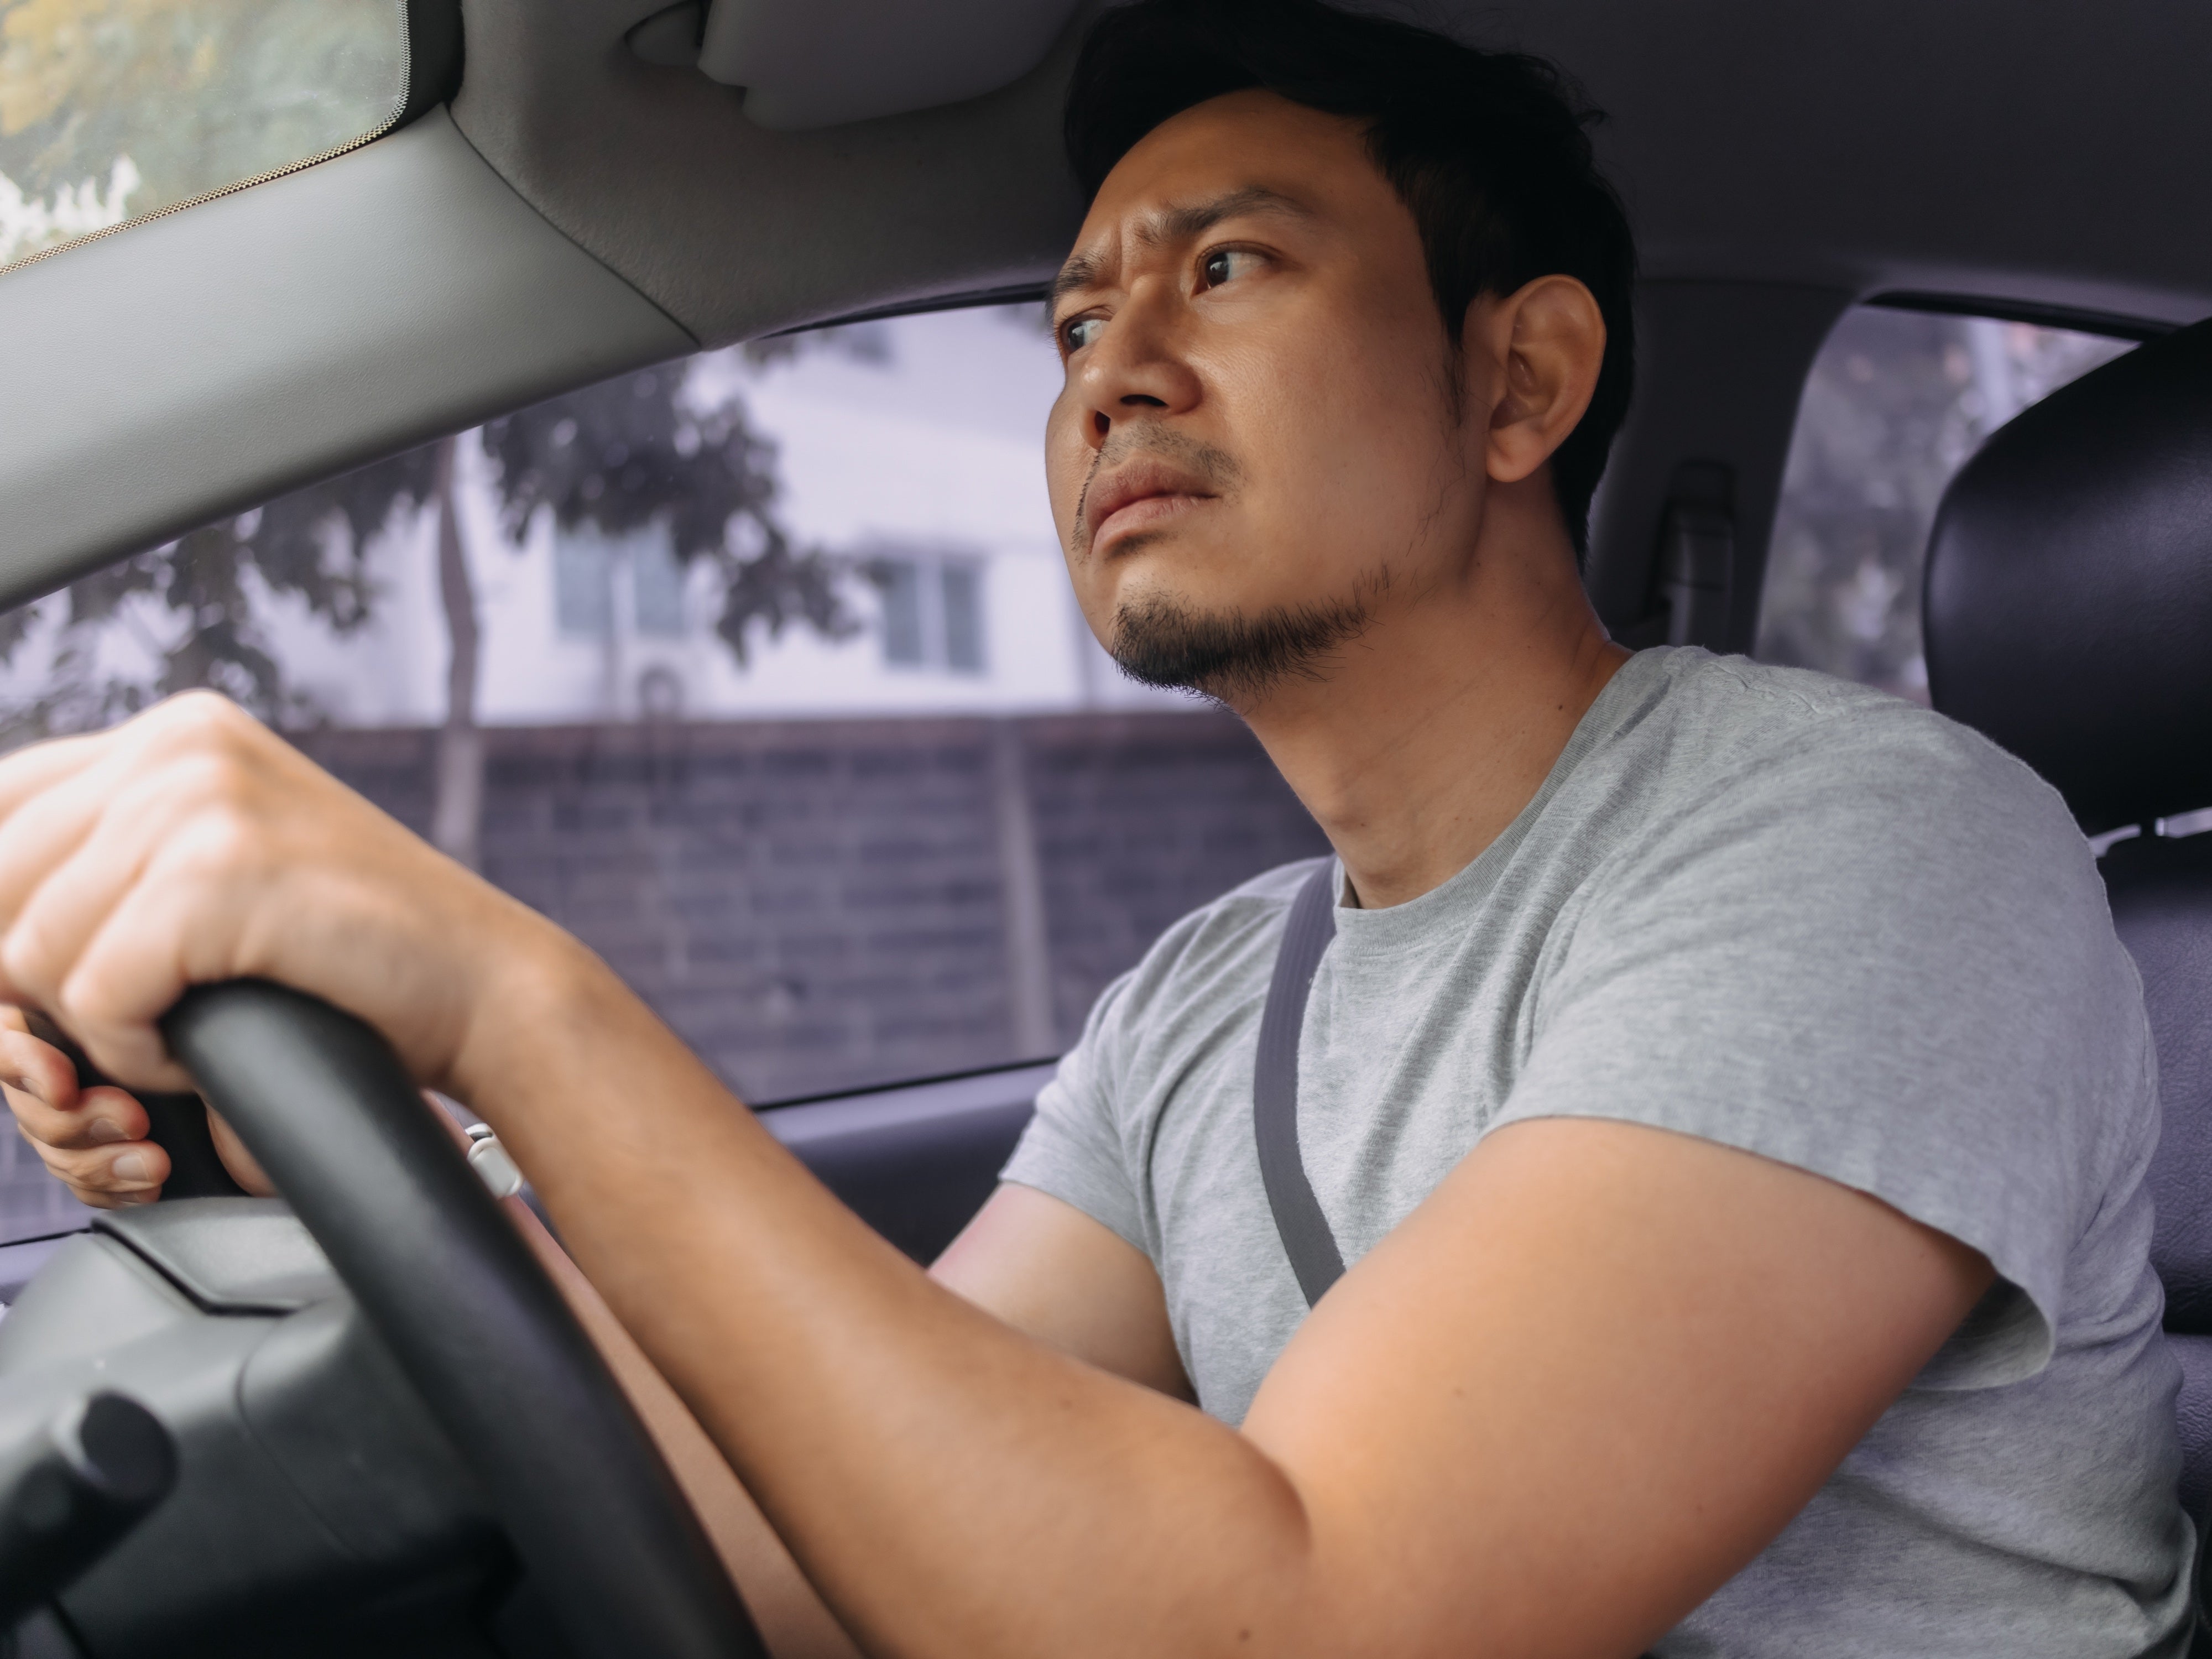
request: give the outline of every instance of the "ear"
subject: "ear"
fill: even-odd
[[[1486,437],[1486,469],[1490,479],[1501,483],[1518,483],[1540,469],[1573,429],[1590,404],[1603,359],[1607,331],[1598,305],[1588,289],[1573,276],[1551,275],[1536,278],[1503,300],[1478,300],[1470,309],[1465,338],[1470,351],[1481,350],[1489,361],[1470,370],[1486,368],[1492,401]]]

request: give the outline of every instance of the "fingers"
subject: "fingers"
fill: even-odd
[[[102,733],[47,740],[0,757],[0,823],[4,823],[26,802],[39,797],[61,781],[95,763],[102,750]]]
[[[253,877],[260,843],[247,826],[251,802],[263,782],[253,740],[260,730],[224,705],[204,698],[167,705],[139,720],[153,740],[119,744],[96,764],[59,774],[44,795],[24,802],[0,824],[0,976],[15,994],[54,1011],[104,1070],[141,1086],[175,1089],[189,1086],[151,1024],[180,994],[187,981],[174,949],[132,950],[131,994],[117,1001],[112,974],[85,980],[76,973],[88,942],[105,931],[118,907],[142,890],[150,860],[222,872],[235,883]],[[188,934],[135,935],[174,945]]]
[[[123,1207],[155,1201],[171,1171],[167,1153],[155,1143],[143,1140],[104,1147],[67,1149],[42,1143],[18,1126],[49,1170],[65,1184],[80,1202],[99,1208]]]
[[[139,875],[152,842],[169,828],[170,815],[132,797],[144,793],[144,782],[117,784],[102,767],[71,777],[0,825],[0,915],[8,918],[4,937],[0,937],[0,975],[15,992],[44,1007],[58,1010],[59,978],[82,944]]]
[[[49,1169],[82,1201],[102,1208],[154,1200],[170,1172],[164,1150],[145,1139],[150,1127],[143,1107],[125,1091],[105,1085],[80,1090],[74,1066],[66,1055],[26,1031],[20,1010],[0,1010],[0,1091],[21,1133]]]
[[[42,787],[34,793],[9,792],[13,797],[0,802],[0,916],[12,931],[15,920],[53,867],[76,850],[99,824],[115,788],[112,779],[114,750],[100,753],[76,748],[61,758],[76,763],[43,769]],[[9,757],[1,769],[28,757]]]
[[[0,1086],[6,1089],[12,1106],[18,1095],[46,1106],[65,1109],[74,1105],[78,1086],[77,1073],[67,1056],[27,1031],[20,1012],[11,1007],[5,1011],[12,1018],[0,1031]]]
[[[155,1023],[190,984],[262,975],[314,993],[369,1021],[394,1041],[416,1078],[449,1077],[514,956],[500,941],[550,932],[546,924],[435,853],[234,708],[204,695],[175,698],[107,732],[0,759],[0,999],[50,1012],[100,1071],[131,1089],[183,1091],[191,1083],[167,1054]]]
[[[173,1089],[190,1086],[172,1064],[151,1022],[174,1002],[185,984],[173,956],[165,951],[132,952],[137,996],[116,999],[112,974],[86,981],[82,973],[85,948],[136,892],[149,849],[146,825],[117,815],[106,817],[30,895],[0,940],[0,970],[9,984],[57,1012],[83,1049],[108,1073],[146,1086]],[[191,836],[197,826],[165,821],[158,828],[173,836]],[[9,855],[0,846],[0,865]]]
[[[181,1091],[194,1087],[189,1075],[170,1058],[155,1023],[191,983],[234,977],[238,963],[226,955],[193,962],[179,954],[197,941],[221,941],[216,949],[239,945],[235,918],[252,908],[240,887],[266,887],[251,859],[231,850],[233,826],[221,817],[193,819],[175,829],[160,851],[164,878],[137,881],[118,891],[88,938],[70,940],[47,971],[68,975],[52,994],[79,1041],[105,1072],[152,1088]],[[56,884],[75,883],[81,873],[73,868],[57,872]],[[91,864],[100,850],[91,844],[74,864]],[[81,872],[88,884],[101,880],[96,869]]]
[[[143,1107],[125,1090],[102,1085],[76,1092],[73,1086],[62,1097],[64,1104],[52,1105],[34,1089],[9,1085],[3,1088],[7,1103],[26,1136],[36,1144],[62,1150],[102,1149],[144,1139],[151,1128]]]

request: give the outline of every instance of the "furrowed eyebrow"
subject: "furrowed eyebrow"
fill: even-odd
[[[1292,198],[1264,186],[1244,186],[1204,202],[1170,207],[1147,217],[1136,229],[1137,240],[1151,246],[1195,238],[1227,219],[1254,213],[1267,213],[1308,221],[1316,217],[1312,210]],[[1105,261],[1091,254],[1076,254],[1066,262],[1052,283],[1048,302],[1054,306],[1067,294],[1098,283]]]
[[[1048,295],[1048,304],[1055,306],[1066,293],[1094,285],[1097,280],[1100,270],[1100,261],[1093,256],[1079,254],[1068,259],[1054,279]]]
[[[1164,209],[1137,228],[1138,239],[1150,245],[1195,238],[1225,220],[1253,213],[1267,213],[1310,221],[1316,216],[1311,209],[1292,198],[1263,186],[1245,186],[1205,202]]]

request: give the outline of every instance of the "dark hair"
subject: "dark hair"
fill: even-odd
[[[1631,398],[1633,354],[1631,301],[1637,261],[1622,202],[1596,167],[1587,129],[1603,118],[1553,64],[1527,54],[1479,50],[1405,22],[1343,12],[1318,0],[1140,0],[1103,14],[1086,40],[1073,73],[1064,119],[1066,150],[1088,198],[1140,138],[1176,114],[1224,93],[1260,87],[1305,106],[1364,121],[1374,160],[1417,221],[1431,284],[1448,339],[1459,343],[1468,305],[1479,295],[1508,295],[1537,276],[1559,272],[1580,279],[1596,298],[1608,335],[1590,407],[1550,459],[1555,492],[1578,553],[1585,550],[1589,503]]]

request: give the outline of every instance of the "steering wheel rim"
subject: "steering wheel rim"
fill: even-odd
[[[161,1022],[169,1048],[275,1182],[480,1480],[508,1535],[571,1642],[586,1659],[767,1659],[766,1650],[696,1518],[621,1389],[552,1281],[467,1164],[384,1040],[363,1023],[317,999],[262,980],[192,988]]]

